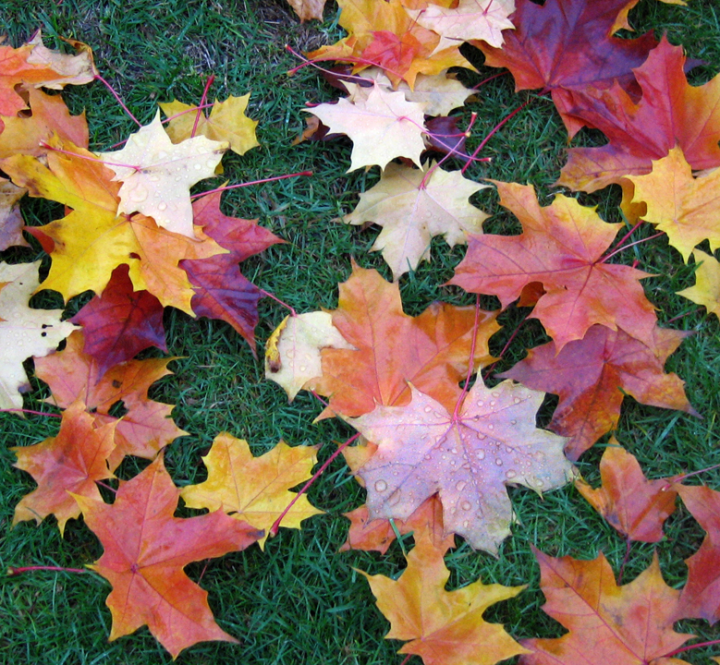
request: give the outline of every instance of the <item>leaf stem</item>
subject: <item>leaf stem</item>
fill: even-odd
[[[426,189],[429,180],[437,169],[448,159],[455,154],[460,154],[458,149],[453,146],[445,146],[449,147],[449,151],[446,155],[430,168],[423,178],[418,188],[420,190]],[[477,118],[477,113],[473,112],[467,128],[462,134],[469,136],[471,129]],[[427,132],[429,136],[433,136],[437,139],[439,137],[444,137],[459,136],[457,135],[446,135],[434,134]]]
[[[468,392],[470,380],[474,370],[474,360],[476,347],[479,322],[480,296],[476,294],[475,317],[472,332],[472,337],[470,353],[466,378],[461,394],[456,403],[451,422],[456,423],[458,420],[460,408]]]
[[[676,655],[680,653],[707,646],[715,645],[720,643],[720,639],[695,644],[680,648],[665,655],[664,658],[671,658]]]
[[[472,87],[475,91],[487,83],[495,79],[505,75],[510,71],[506,70],[491,76],[481,81]]]
[[[118,163],[106,161],[103,160],[97,156],[90,157],[82,154],[54,147],[43,141],[39,141],[41,146],[54,152],[65,154],[78,158],[112,166],[115,166],[132,169],[136,171],[140,171],[142,167],[122,163]]]
[[[286,308],[291,312],[291,316],[297,317],[297,313],[295,309],[291,306],[286,303],[270,292],[260,288],[256,287],[260,293],[267,297],[268,297],[280,304],[282,306]]]
[[[29,572],[45,571],[58,572],[66,572],[71,573],[84,574],[88,572],[87,569],[83,569],[69,568],[57,566],[28,566],[24,567],[9,567],[7,570],[7,575],[13,577]]]
[[[672,477],[672,483],[667,483],[662,489],[666,491],[674,484],[683,482],[684,480],[688,478],[720,467],[720,463],[708,467],[691,472],[681,475]]]
[[[10,408],[6,409],[0,409],[0,412],[19,412],[56,418],[62,418],[62,416],[58,414],[37,411],[20,408]]]
[[[271,177],[233,185],[225,186],[199,193],[191,196],[192,201],[193,200],[203,196],[218,192],[221,192],[233,189],[241,188],[258,184],[296,177],[307,176],[313,176],[313,171],[304,171],[278,176]]]
[[[699,312],[704,308],[700,307],[676,316],[668,320],[666,323],[669,324],[687,316],[689,316],[695,314]]]
[[[201,107],[206,103],[207,95],[210,87],[215,80],[215,76],[211,74],[208,78],[201,97],[200,104],[197,111],[193,127],[190,136],[191,138],[195,137],[197,129],[202,113]]]
[[[659,232],[648,237],[623,246],[619,247],[609,254],[600,260],[599,263],[605,263],[611,258],[620,252],[631,247],[651,240],[660,237],[666,234],[663,232]]]
[[[485,375],[487,376],[502,358],[507,350],[518,334],[521,328],[526,321],[529,315],[529,312],[518,325],[506,343],[503,347],[500,353],[495,361],[485,369]]]
[[[111,93],[122,108],[131,119],[140,127],[142,127],[142,125],[138,119],[134,116],[123,102],[121,98],[108,81],[107,81],[98,73],[96,73],[94,78],[104,84]]]
[[[356,433],[337,448],[324,464],[321,466],[298,492],[292,500],[276,520],[268,531],[268,535],[273,536],[277,535],[280,524],[285,517],[299,499],[326,469],[341,452],[360,436],[360,433]]]

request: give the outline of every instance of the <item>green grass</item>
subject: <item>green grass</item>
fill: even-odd
[[[226,159],[226,177],[236,182],[310,169],[316,176],[241,189],[224,195],[224,212],[254,219],[288,241],[246,261],[241,268],[247,277],[301,312],[337,306],[337,284],[349,277],[351,259],[391,276],[378,254],[368,252],[378,232],[339,224],[332,219],[353,209],[358,195],[377,181],[378,171],[348,173],[350,146],[344,142],[290,144],[303,127],[304,103],[328,101],[338,95],[309,67],[288,78],[283,73],[298,63],[282,48],[286,42],[302,52],[340,38],[335,6],[327,7],[325,23],[300,26],[281,0],[135,0],[73,0],[33,2],[4,0],[0,28],[14,47],[21,44],[40,26],[49,46],[60,46],[56,36],[71,36],[91,44],[100,70],[143,124],[150,121],[160,100],[198,101],[208,74],[216,74],[213,98],[252,93],[249,115],[259,121],[260,148]],[[242,644],[201,643],[181,654],[179,664],[264,663],[394,663],[399,643],[382,639],[390,626],[375,607],[366,581],[353,568],[397,577],[405,565],[399,545],[395,543],[385,557],[363,552],[338,553],[348,526],[340,514],[362,504],[365,494],[337,459],[309,494],[312,502],[328,514],[309,520],[301,532],[283,531],[265,546],[211,561],[201,580],[221,627],[239,638]],[[281,437],[290,444],[323,444],[321,460],[353,432],[335,419],[311,424],[321,406],[304,392],[290,406],[280,388],[264,380],[262,364],[228,325],[167,311],[166,322],[175,375],[160,382],[150,396],[176,405],[175,420],[189,435],[171,444],[166,465],[179,486],[205,479],[201,459],[220,430],[247,439],[256,455],[269,450]],[[653,479],[718,463],[720,391],[720,325],[674,293],[693,281],[679,254],[661,238],[637,247],[642,269],[657,275],[644,283],[662,323],[682,315],[671,327],[694,332],[666,365],[686,380],[689,399],[703,415],[702,420],[626,400],[618,436]],[[96,575],[39,573],[0,580],[0,663],[64,665],[171,663],[171,658],[145,629],[109,644],[110,614],[104,604],[110,586]],[[539,572],[530,548],[533,544],[549,554],[591,558],[602,550],[618,572],[625,552],[625,541],[569,486],[542,499],[524,489],[510,491],[519,522],[496,559],[462,544],[447,557],[452,588],[477,580],[530,587],[518,597],[490,609],[487,618],[504,623],[513,637],[558,636],[562,629],[540,610]],[[565,158],[566,134],[549,100],[530,93],[515,94],[510,75],[487,84],[462,114],[479,113],[472,144],[526,98],[532,102],[490,141],[486,153],[494,162],[470,170],[470,177],[534,183],[546,205]],[[98,559],[102,547],[81,521],[71,521],[62,540],[53,519],[10,527],[16,502],[35,485],[28,475],[11,467],[15,457],[7,448],[33,444],[57,432],[56,420],[0,414],[0,568],[38,564],[78,567]],[[630,16],[639,33],[651,27],[708,64],[690,74],[695,84],[709,80],[720,68],[720,25],[714,0],[692,0],[686,9],[646,0]],[[656,547],[635,543],[625,571],[626,582],[647,567],[656,548],[668,583],[679,588],[685,581],[684,559],[699,547],[703,532],[681,506],[666,526],[666,539]],[[433,241],[434,259],[400,280],[406,312],[416,315],[435,299],[467,304],[474,300],[458,288],[444,286],[465,251]],[[64,96],[73,112],[87,111],[93,149],[103,150],[126,137],[136,128],[101,84],[66,89]],[[505,370],[545,338],[535,321],[524,326],[497,370]],[[259,349],[287,312],[267,298],[260,305]],[[597,205],[603,218],[618,222],[619,193],[613,188],[579,199]],[[39,224],[61,216],[61,206],[33,199],[24,208],[28,223]],[[500,350],[526,312],[512,308],[499,317],[505,327],[492,341],[493,352]],[[603,442],[583,456],[578,468],[590,482],[596,483]],[[720,636],[704,622],[685,622],[679,628],[711,640]],[[11,262],[35,260],[40,250],[14,249],[0,257]],[[25,406],[37,409],[48,391],[35,380]],[[497,197],[488,189],[476,196],[478,206],[498,213]],[[511,230],[515,221],[503,212],[488,225],[490,231]],[[495,72],[481,66],[482,56],[474,55],[481,74],[461,73],[470,85]],[[684,656],[691,663],[705,663],[712,650],[696,650]],[[129,460],[119,474],[128,479],[146,463]],[[702,481],[720,489],[719,471],[701,475]],[[574,144],[598,142],[598,135],[584,131]],[[32,301],[57,306],[58,298],[44,293]],[[68,305],[74,313],[88,298],[80,296]],[[204,563],[186,569],[198,580]],[[548,422],[553,397],[541,416]]]

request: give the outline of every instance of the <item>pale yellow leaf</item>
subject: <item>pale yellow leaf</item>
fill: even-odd
[[[720,319],[720,264],[714,257],[695,248],[693,254],[696,262],[701,262],[696,271],[696,285],[676,293],[706,308],[708,312],[714,314]]]

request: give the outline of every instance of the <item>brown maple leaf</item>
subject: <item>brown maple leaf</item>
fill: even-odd
[[[450,574],[443,561],[443,553],[432,546],[428,541],[421,539],[407,556],[407,568],[397,580],[380,575],[368,575],[362,571],[369,583],[379,609],[392,625],[386,639],[410,640],[398,653],[420,655],[426,665],[490,665],[527,651],[511,638],[501,624],[488,623],[482,618],[485,611],[495,603],[515,597],[525,587],[506,587],[498,584],[486,585],[479,581],[449,592],[445,590]]]
[[[180,490],[176,488],[167,472],[161,455],[141,473],[128,482],[121,482],[113,504],[74,495],[86,522],[102,543],[105,552],[97,562],[89,567],[109,581],[113,589],[105,602],[113,615],[111,641],[128,634],[145,625],[174,658],[184,649],[200,641],[215,640],[234,642],[239,641],[218,627],[207,602],[207,593],[187,577],[182,568],[191,562],[221,556],[229,552],[245,549],[264,533],[219,511],[186,519],[174,517]]]
[[[591,325],[600,324],[614,330],[620,328],[640,340],[651,340],[656,321],[654,308],[645,296],[639,280],[649,275],[628,266],[606,263],[602,258],[622,225],[603,222],[593,208],[582,206],[574,199],[557,194],[551,206],[540,207],[533,186],[493,181],[501,196],[500,204],[518,216],[524,231],[520,236],[481,235],[470,237],[468,251],[449,283],[458,285],[470,292],[497,295],[504,308],[518,298],[526,287],[535,282],[540,282],[545,289],[530,317],[539,319],[555,342],[558,352],[569,342],[583,338]]]
[[[86,412],[86,405],[78,399],[63,412],[59,434],[35,445],[11,448],[19,460],[13,466],[28,472],[38,484],[37,489],[23,497],[15,509],[13,525],[21,521],[34,519],[38,524],[49,515],[55,515],[62,536],[68,519],[80,517],[81,511],[70,493],[102,501],[95,481],[113,478],[107,460],[115,446],[115,430],[118,420],[98,427],[95,418]]]
[[[675,510],[675,500],[678,492],[672,487],[672,479],[662,478],[650,481],[646,478],[636,458],[628,452],[613,438],[606,449],[600,463],[602,486],[595,490],[581,478],[575,481],[576,488],[583,496],[612,526],[631,541],[658,542],[663,538],[663,523]]]
[[[109,459],[110,469],[114,470],[126,455],[133,455],[153,460],[161,448],[187,433],[177,427],[171,417],[173,406],[150,400],[147,393],[151,385],[163,377],[173,373],[166,368],[173,358],[159,359],[133,360],[111,367],[101,378],[97,362],[83,351],[84,339],[82,332],[77,331],[68,338],[66,349],[46,358],[40,358],[35,361],[36,375],[50,386],[52,397],[47,401],[65,409],[80,396],[99,424],[118,420],[108,413],[114,405],[121,401],[126,411],[116,428],[116,446]]]
[[[680,664],[686,661],[667,657],[693,636],[674,632],[673,627],[680,592],[667,586],[662,578],[656,554],[650,566],[630,583],[620,587],[616,584],[612,569],[602,553],[596,559],[589,561],[576,560],[568,556],[557,559],[534,550],[541,567],[541,587],[547,601],[542,609],[571,632],[559,638],[522,640],[521,645],[533,652],[520,658],[521,665],[576,665],[581,662],[590,665],[643,665]]]
[[[339,307],[332,314],[332,323],[352,348],[326,348],[321,351],[322,375],[308,386],[330,397],[329,406],[322,415],[356,416],[372,411],[376,405],[402,405],[411,401],[408,381],[452,411],[461,393],[459,383],[466,375],[475,336],[473,369],[489,363],[488,339],[499,329],[494,314],[471,307],[458,307],[444,303],[432,303],[420,316],[412,317],[404,314],[398,284],[386,282],[375,270],[367,270],[354,266],[352,276],[340,286]]]
[[[613,331],[603,326],[595,325],[588,330],[583,339],[570,342],[560,350],[554,341],[530,350],[527,358],[500,376],[514,379],[534,389],[556,394],[561,397],[549,427],[557,433],[570,438],[565,451],[570,459],[576,460],[604,434],[616,428],[620,417],[621,405],[626,394],[631,395],[640,403],[680,410],[698,416],[684,394],[684,382],[675,374],[666,374],[663,368],[666,361],[689,333],[655,327],[648,340],[642,341],[631,337],[622,330]]]
[[[505,485],[524,485],[540,493],[565,485],[573,477],[573,467],[561,453],[566,439],[535,427],[537,412],[544,398],[544,393],[534,391],[508,380],[492,388],[485,388],[480,376],[454,412],[450,412],[439,402],[413,388],[411,404],[397,407],[379,406],[372,412],[348,421],[363,435],[378,446],[377,451],[357,472],[362,478],[368,491],[367,503],[371,517],[407,519],[427,498],[438,492],[443,508],[445,530],[463,536],[472,547],[496,553],[501,542],[510,532],[513,513]]]

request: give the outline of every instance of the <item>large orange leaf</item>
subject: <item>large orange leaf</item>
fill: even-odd
[[[246,548],[262,536],[263,532],[220,511],[187,519],[173,517],[180,490],[175,487],[160,457],[129,482],[121,482],[113,505],[75,495],[87,524],[100,540],[105,554],[91,568],[108,580],[113,588],[106,601],[113,618],[110,640],[114,640],[147,625],[151,632],[175,658],[184,649],[200,641],[213,640],[238,641],[217,626],[207,602],[207,593],[185,575],[183,568],[191,562],[219,556]]]
[[[647,299],[639,282],[648,274],[627,266],[602,262],[602,258],[622,225],[606,223],[596,214],[595,209],[582,206],[574,199],[557,194],[551,206],[540,207],[533,187],[512,183],[496,182],[501,198],[500,204],[518,216],[524,231],[520,236],[504,236],[487,234],[470,237],[467,255],[457,268],[451,282],[471,292],[497,295],[505,308],[520,296],[524,288],[535,282],[542,283],[546,293],[540,297],[531,317],[539,319],[555,342],[558,352],[570,341],[583,338],[592,325],[601,324],[613,330],[620,328],[640,340],[651,339],[656,321],[654,308]]]
[[[484,612],[495,603],[515,597],[525,587],[506,587],[498,584],[486,585],[479,581],[450,592],[445,590],[450,574],[444,564],[442,551],[436,549],[426,540],[420,539],[407,557],[408,566],[397,581],[381,575],[365,575],[377,600],[378,608],[392,624],[386,639],[411,640],[400,649],[400,653],[420,655],[426,665],[491,665],[526,651],[506,632],[501,624],[488,623],[483,618]]]
[[[315,446],[299,446],[291,447],[281,441],[264,455],[254,457],[247,442],[224,432],[215,437],[209,453],[202,458],[208,470],[208,479],[201,483],[184,487],[180,495],[189,508],[207,508],[211,511],[222,510],[260,530],[268,531],[275,521],[297,495],[289,490],[308,480],[317,459]],[[300,528],[302,521],[323,512],[311,506],[306,495],[301,495],[283,519],[281,525],[290,528]],[[266,540],[264,536],[259,541],[261,548]]]
[[[470,359],[473,335],[476,339],[473,367],[477,368],[490,360],[487,344],[489,338],[499,329],[493,313],[477,311],[478,326],[475,335],[476,308],[460,307],[435,302],[416,318],[403,313],[398,284],[387,283],[376,271],[355,267],[349,280],[340,285],[339,308],[332,313],[332,322],[343,337],[354,349],[329,348],[322,350],[322,376],[314,382],[314,388],[322,394],[330,396],[329,408],[322,415],[357,416],[373,410],[377,404],[390,405],[407,404],[410,400],[409,382],[452,410],[461,393],[458,383],[466,376]]]
[[[611,439],[610,444],[604,453],[600,463],[600,470],[602,481],[601,487],[594,489],[581,478],[576,481],[576,486],[585,499],[616,529],[630,540],[648,542],[659,542],[663,536],[662,526],[664,522],[674,511],[677,492],[672,486],[672,479],[662,478],[650,481],[646,478],[636,458],[617,443],[616,439]]]
[[[663,368],[667,359],[677,348],[687,333],[655,327],[648,340],[642,341],[629,336],[622,330],[613,331],[603,326],[595,325],[586,332],[584,339],[570,342],[560,350],[554,341],[530,350],[527,358],[502,375],[519,381],[531,388],[560,395],[560,399],[549,428],[570,439],[565,452],[573,461],[594,444],[601,436],[617,427],[624,395],[630,395],[642,403],[664,408],[676,409],[697,415],[685,396],[683,381],[675,374],[666,374]]]
[[[79,517],[81,511],[69,492],[100,501],[101,497],[95,481],[114,477],[109,469],[107,460],[115,445],[114,439],[117,420],[98,427],[94,418],[86,412],[85,404],[78,399],[63,413],[59,434],[35,445],[11,448],[18,460],[15,466],[29,473],[38,484],[38,488],[22,498],[16,507],[12,524],[33,519],[38,523],[51,514],[55,515],[62,536],[67,520]]]
[[[127,412],[117,424],[116,433],[116,447],[110,457],[110,468],[114,470],[126,454],[153,459],[161,448],[186,433],[177,427],[171,417],[173,406],[150,400],[147,395],[148,390],[155,381],[172,373],[166,367],[173,358],[161,359],[133,360],[113,367],[101,376],[96,361],[83,351],[84,335],[78,330],[69,337],[65,349],[48,357],[35,359],[36,375],[50,386],[52,397],[48,400],[61,408],[66,408],[79,397],[100,423],[117,421],[109,413],[112,406],[121,401]]]
[[[545,395],[508,380],[487,389],[479,376],[463,401],[454,411],[449,411],[435,399],[412,388],[412,402],[405,406],[379,406],[372,412],[348,421],[364,436],[377,445],[377,452],[356,472],[362,477],[368,492],[367,504],[371,518],[379,517],[406,519],[429,497],[438,492],[442,505],[445,530],[463,536],[473,547],[496,553],[500,543],[510,532],[514,512],[505,485],[523,485],[539,493],[561,487],[573,477],[573,468],[561,452],[566,439],[536,428],[536,415]]]
[[[547,601],[542,609],[571,632],[559,638],[522,640],[521,644],[533,652],[520,658],[522,665],[662,665],[679,665],[687,661],[666,657],[693,636],[677,633],[673,629],[680,591],[668,587],[662,579],[657,555],[651,565],[630,583],[621,587],[616,584],[612,569],[602,553],[596,559],[589,561],[576,560],[568,556],[557,559],[536,551],[541,570],[541,586]]]

